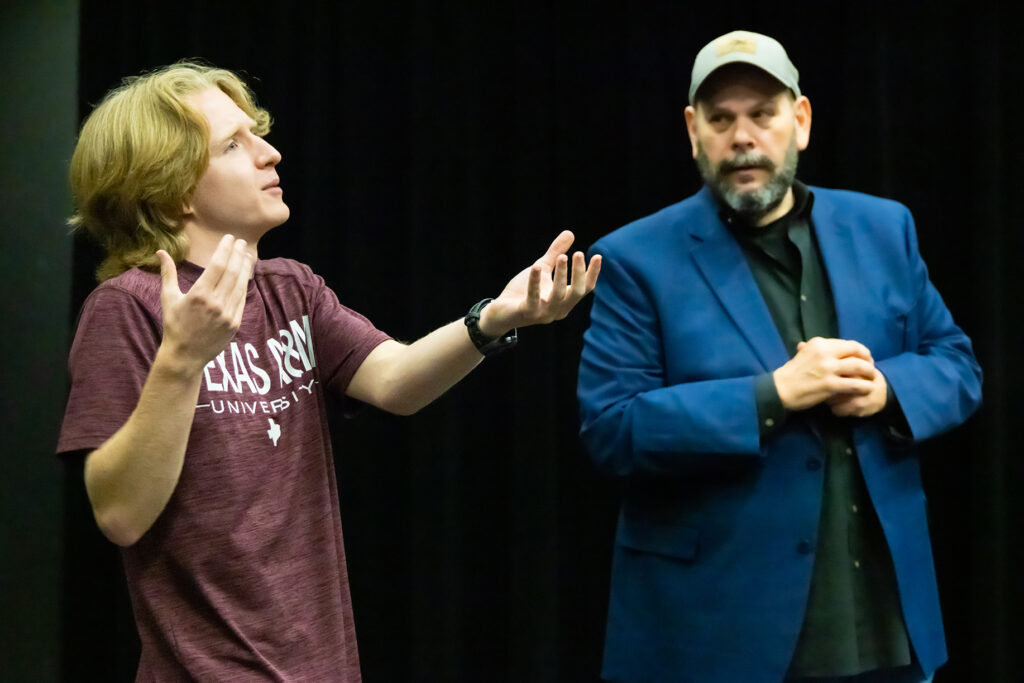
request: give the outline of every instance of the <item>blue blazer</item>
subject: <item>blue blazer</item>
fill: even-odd
[[[580,365],[578,390],[583,440],[599,470],[626,481],[614,552],[603,676],[612,681],[778,683],[783,680],[795,648],[808,598],[825,469],[808,467],[808,459],[823,456],[822,444],[813,424],[794,412],[778,432],[760,442],[753,380],[790,359],[739,246],[723,224],[707,187],[696,195],[605,236],[590,251],[605,256]],[[962,423],[980,404],[981,373],[966,335],[958,328],[926,273],[909,210],[896,202],[845,191],[814,188],[812,219],[833,293],[840,337],[866,344],[899,401],[916,443]],[[892,554],[906,626],[916,657],[927,674],[946,661],[946,651],[918,462],[913,444],[891,438],[877,419],[852,419],[857,457]]]

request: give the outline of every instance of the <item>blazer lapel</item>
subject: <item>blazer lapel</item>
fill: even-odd
[[[841,216],[833,203],[817,193],[812,210],[812,220],[831,289],[838,323],[838,334],[840,338],[867,342],[871,327],[870,306],[865,305],[872,283],[864,281],[867,271],[862,266],[854,235],[854,226]]]
[[[709,190],[705,187],[698,195],[702,197],[701,210],[705,214],[688,227],[694,244],[690,256],[713,292],[757,357],[766,371],[774,370],[789,359],[786,349],[747,263],[745,256],[734,238],[720,220]]]

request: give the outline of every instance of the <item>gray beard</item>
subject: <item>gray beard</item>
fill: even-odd
[[[794,182],[797,168],[798,155],[794,136],[786,153],[781,169],[777,169],[776,165],[766,156],[753,153],[743,154],[721,162],[715,167],[711,163],[699,142],[696,163],[703,179],[718,198],[737,213],[742,219],[754,225],[763,217],[779,206]],[[737,190],[727,177],[730,171],[742,166],[757,166],[772,173],[767,182],[760,188],[748,191]]]

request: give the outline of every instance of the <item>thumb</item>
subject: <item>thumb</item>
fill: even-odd
[[[162,285],[161,297],[166,304],[169,296],[181,296],[181,292],[178,284],[176,267],[173,260],[165,250],[158,250],[156,253],[160,262],[160,266]]]
[[[536,263],[542,263],[546,266],[553,268],[558,257],[562,254],[566,253],[571,246],[575,238],[573,233],[568,230],[563,230],[550,245],[546,253]]]

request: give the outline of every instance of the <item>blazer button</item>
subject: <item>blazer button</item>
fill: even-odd
[[[812,549],[811,543],[807,540],[803,540],[798,543],[797,548],[797,552],[802,555],[806,555],[810,553]]]
[[[814,471],[820,469],[822,465],[821,460],[816,458],[809,458],[806,462],[806,466],[808,470]]]

